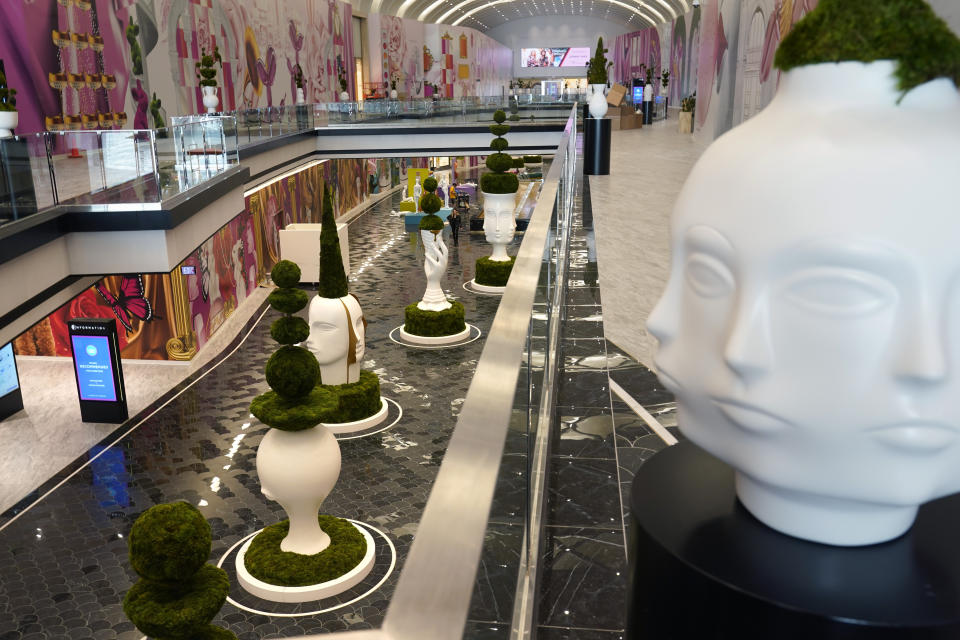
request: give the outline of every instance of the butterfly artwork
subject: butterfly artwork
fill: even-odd
[[[141,275],[122,276],[119,293],[115,295],[99,284],[94,285],[99,294],[111,308],[119,321],[126,329],[130,333],[133,329],[132,323],[134,318],[145,322],[160,316],[155,316],[152,306],[144,294],[143,280]]]

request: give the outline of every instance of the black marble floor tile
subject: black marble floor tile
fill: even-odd
[[[614,449],[613,419],[608,409],[602,408],[585,408],[574,411],[558,409],[557,424],[552,431],[553,439],[551,450],[554,456],[563,457],[613,459],[615,454]]]
[[[557,386],[557,399],[556,403],[558,407],[600,407],[609,408],[611,400],[608,374],[606,372],[578,371],[568,372],[564,371],[558,375]]]
[[[643,406],[663,404],[674,401],[673,394],[661,384],[654,373],[645,367],[640,367],[611,371],[611,378],[639,403]]]
[[[583,340],[561,340],[560,343],[561,356],[565,358],[570,357],[600,356],[606,358],[605,346],[603,340],[589,339]]]
[[[617,361],[617,366],[612,368],[626,369],[629,368],[642,367],[643,365],[614,343],[605,339],[606,350],[611,359]]]
[[[537,630],[536,636],[537,640],[624,640],[625,637],[623,631],[605,631],[590,629],[585,629],[554,627],[541,626]]]
[[[548,473],[547,524],[554,526],[601,527],[620,527],[619,483],[615,461],[552,457]]]
[[[564,304],[571,305],[594,305],[601,304],[600,291],[599,287],[574,287],[568,289]]]
[[[568,321],[586,322],[602,322],[602,305],[572,305],[565,308],[565,316]],[[600,334],[602,338],[602,330]]]
[[[528,498],[528,459],[527,455],[507,454],[502,457],[490,513],[489,522],[501,524],[514,524],[523,522]]]
[[[635,413],[628,405],[617,399],[616,394],[612,394],[614,399],[612,406],[617,447],[631,447],[640,438],[653,434],[653,432],[642,418]]]
[[[604,334],[604,327],[602,321],[581,321],[567,319],[563,327],[563,340],[570,340],[593,339],[602,339]],[[568,307],[568,309],[581,309],[585,307]]]
[[[626,563],[623,533],[621,529],[587,529],[571,527],[548,527],[545,533],[542,562],[541,587],[539,606],[539,624],[560,627],[580,627],[592,629],[620,630],[624,628],[626,585]]]
[[[491,524],[486,531],[477,578],[477,584],[472,598],[468,616],[470,620],[496,622],[508,624],[512,617],[523,538],[523,525]]]
[[[652,434],[638,439],[637,446],[627,447],[617,447],[616,454],[619,467],[619,482],[631,482],[635,474],[644,463],[667,446],[662,439]]]
[[[463,638],[466,640],[507,640],[510,636],[510,625],[503,623],[495,623],[480,621],[468,620],[464,629]]]

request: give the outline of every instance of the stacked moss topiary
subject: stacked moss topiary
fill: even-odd
[[[419,230],[441,231],[444,226],[444,220],[435,214],[442,208],[442,200],[437,196],[435,192],[438,187],[438,183],[436,179],[432,177],[428,177],[422,185],[425,193],[421,198],[419,203],[421,211],[427,214],[421,220],[419,224]]]
[[[542,155],[523,155],[522,158],[525,164],[538,164],[542,163]]]
[[[513,164],[513,168],[520,169],[524,169],[525,163],[523,157],[517,157],[512,159]]]
[[[278,287],[267,297],[271,307],[285,315],[271,324],[271,337],[282,345],[268,360],[265,371],[267,381],[272,390],[256,397],[250,405],[250,412],[266,425],[282,430],[295,431],[311,428],[322,422],[329,422],[337,407],[335,398],[326,390],[319,386],[320,370],[316,358],[309,350],[295,345],[309,337],[309,327],[305,319],[292,315],[306,307],[308,300],[305,292],[297,288],[301,273],[299,267],[291,261],[281,260],[272,270],[271,277]]]
[[[225,602],[230,586],[226,571],[205,563],[210,555],[212,543],[210,526],[196,507],[183,501],[151,507],[134,522],[128,539],[130,564],[140,577],[123,599],[123,610],[139,631],[150,637],[165,640],[237,640],[233,633],[210,624]]]
[[[334,217],[331,190],[325,186],[323,193],[323,211],[321,221],[321,243],[318,295],[324,298],[339,298],[349,295],[348,281],[343,266],[341,247]],[[340,423],[357,421],[375,415],[382,407],[378,375],[361,369],[358,382],[336,385],[324,385],[321,377],[320,386],[333,396],[336,409],[332,416],[323,422],[330,423]]]
[[[509,121],[520,121],[519,110],[519,105],[516,96],[511,96],[509,100],[508,107],[510,112]]]
[[[497,137],[490,143],[490,148],[497,152],[487,157],[486,166],[492,173],[485,174],[481,177],[480,184],[482,192],[497,194],[516,193],[519,187],[519,182],[515,174],[506,173],[513,167],[513,158],[502,152],[510,146],[503,136],[510,130],[510,126],[505,124],[506,116],[502,110],[497,110],[493,117],[495,123],[488,128]]]
[[[905,93],[920,85],[940,77],[947,77],[960,87],[960,40],[924,0],[821,0],[817,7],[798,23],[780,45],[775,56],[775,65],[784,72],[799,66],[833,62],[856,61],[867,63],[880,60],[893,60],[897,62],[895,73],[899,89]]]

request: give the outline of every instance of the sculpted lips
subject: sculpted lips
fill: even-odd
[[[911,422],[879,427],[869,431],[873,438],[882,444],[897,450],[909,453],[928,454],[937,452],[948,447],[956,441],[958,434],[957,430],[950,426],[941,423],[927,422]]]
[[[771,413],[754,406],[735,400],[723,398],[712,398],[713,402],[730,421],[748,431],[759,434],[768,434],[788,428],[790,424]]]

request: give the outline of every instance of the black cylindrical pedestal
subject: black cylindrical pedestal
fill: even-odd
[[[923,505],[913,528],[895,541],[864,547],[835,547],[804,541],[776,532],[755,519],[735,498],[733,469],[687,441],[663,450],[643,465],[634,478],[632,490],[631,566],[627,637],[633,640],[861,640],[954,640],[960,637],[960,494]]]
[[[584,175],[608,175],[610,171],[610,156],[612,121],[608,118],[585,118],[583,122],[584,128]]]
[[[653,101],[644,101],[642,104],[643,125],[647,125],[652,124],[653,116]]]

